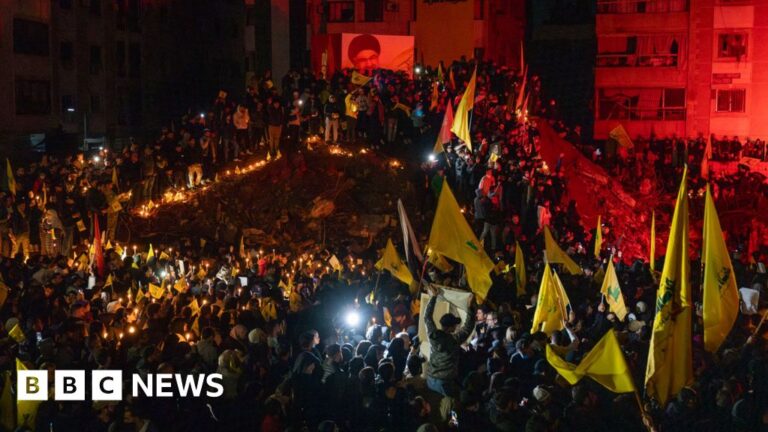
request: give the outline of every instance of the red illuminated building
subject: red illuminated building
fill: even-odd
[[[768,21],[768,2],[735,0],[598,0],[596,21],[597,49],[595,80],[595,139],[605,139],[612,128],[621,122],[632,137],[643,135],[695,137],[700,133],[765,139],[768,135],[768,106],[764,102],[768,96],[768,34],[764,27]]]

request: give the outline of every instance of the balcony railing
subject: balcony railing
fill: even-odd
[[[688,10],[688,0],[597,0],[597,14],[619,14],[642,13],[658,13],[681,12]]]
[[[614,107],[600,106],[599,120],[617,120],[640,121],[652,120],[673,121],[681,121],[686,119],[686,108],[682,107],[648,108],[629,107],[616,104]]]
[[[660,54],[644,55],[620,53],[621,54],[597,54],[596,67],[677,67],[679,54]]]

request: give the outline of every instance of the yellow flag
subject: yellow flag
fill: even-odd
[[[359,73],[357,71],[353,71],[350,79],[351,83],[359,86],[363,86],[367,84],[368,82],[372,80],[372,78]]]
[[[444,80],[444,72],[442,67],[442,63],[438,63],[436,75],[436,80],[439,82],[443,82]]]
[[[581,268],[561,249],[552,236],[548,226],[544,226],[545,244],[545,250],[547,262],[558,264],[562,264],[569,273],[573,275],[577,275],[582,273]]]
[[[124,250],[120,245],[116,243],[114,247],[114,251],[119,255],[122,256],[124,252]]]
[[[186,279],[183,277],[174,282],[173,287],[173,289],[180,293],[186,292],[187,291],[188,285]]]
[[[527,279],[524,255],[519,242],[516,241],[515,258],[515,271],[516,293],[518,297],[526,295],[526,285]]]
[[[566,292],[564,286],[557,273],[553,268],[552,273],[552,280],[556,289],[557,294],[557,298],[560,307],[563,312],[564,319],[568,317],[568,312],[571,307],[570,301]]]
[[[246,253],[244,242],[244,236],[241,235],[241,239],[240,240],[238,253],[240,258],[242,259],[246,259],[247,256]]]
[[[162,298],[165,294],[165,290],[161,287],[151,283],[149,285],[149,293],[153,298],[158,299]]]
[[[200,314],[201,308],[198,303],[197,298],[193,298],[193,299],[189,305],[193,315],[197,315]]]
[[[567,362],[557,355],[548,344],[546,348],[546,357],[551,366],[573,386],[586,375],[614,393],[635,392],[635,385],[625,358],[614,332],[611,330],[606,333],[582,360],[578,365]]]
[[[17,426],[21,426],[26,425],[30,430],[35,428],[35,421],[40,401],[18,400],[17,403]],[[29,369],[17,358],[16,363],[17,373],[20,371],[25,371]]]
[[[634,146],[633,142],[630,137],[623,125],[619,124],[613,129],[609,133],[609,137],[614,140],[618,142],[619,145],[626,148],[633,148]]]
[[[9,287],[2,281],[2,277],[0,277],[0,307],[2,307],[5,303],[7,299],[9,292]]]
[[[141,288],[137,288],[137,290],[135,298],[135,303],[138,304],[144,299],[145,295]]]
[[[430,112],[438,107],[439,99],[438,82],[434,82],[432,86],[432,89],[430,105]]]
[[[646,393],[655,398],[663,405],[684,387],[693,381],[691,327],[691,290],[689,280],[690,271],[689,264],[688,200],[687,189],[687,166],[684,170],[675,206],[656,303],[656,313],[653,326],[645,378]]]
[[[475,96],[476,76],[477,69],[476,67],[459,104],[456,111],[451,131],[460,139],[464,142],[469,150],[472,151],[472,146],[470,134],[470,127],[469,122],[470,120],[469,111],[473,109]]]
[[[617,277],[614,265],[612,260],[609,260],[607,270],[605,274],[600,292],[605,298],[611,311],[622,321],[626,318],[627,312],[619,281]]]
[[[114,249],[113,245],[112,245],[110,240],[107,240],[107,242],[105,246],[105,250],[107,250]]]
[[[533,318],[531,333],[542,331],[548,335],[564,328],[564,321],[566,316],[564,308],[561,307],[562,302],[558,301],[558,290],[553,279],[553,272],[546,262],[539,290],[536,307]]]
[[[159,260],[164,260],[168,261],[171,259],[169,255],[164,251],[161,251],[158,257]]]
[[[433,149],[433,153],[437,155],[444,151],[444,144],[450,143],[451,139],[451,128],[453,124],[454,120],[454,115],[452,105],[449,100],[446,106],[446,111],[443,118],[440,131],[438,132],[435,145]]]
[[[6,187],[8,191],[11,195],[16,195],[16,184],[15,179],[12,168],[10,162],[8,158],[6,158]]]
[[[103,286],[103,288],[107,288],[108,287],[113,286],[113,278],[112,274],[109,274]]]
[[[602,239],[601,218],[600,214],[598,217],[596,231],[595,235],[594,254],[596,258],[600,259],[600,254],[602,247]]]
[[[375,265],[376,269],[380,270],[386,270],[390,272],[392,276],[409,286],[413,283],[414,279],[407,265],[402,261],[390,239],[389,238],[381,258]]]
[[[439,199],[429,238],[429,246],[432,250],[454,261],[464,264],[466,271],[468,284],[480,303],[484,300],[492,283],[489,273],[494,268],[494,264],[482,248],[476,236],[462,214],[458,204],[448,184],[444,182]]]
[[[729,333],[737,317],[739,310],[739,295],[732,264],[722,232],[715,205],[710,192],[709,185],[707,185],[705,202],[702,258],[704,267],[703,286],[703,306],[704,340],[705,349],[710,352],[716,352]]]
[[[9,337],[10,337],[15,341],[18,343],[21,343],[26,340],[26,337],[23,332],[18,323],[13,326],[13,327],[9,332]]]
[[[651,226],[650,241],[650,245],[649,260],[650,270],[653,272],[655,269],[655,251],[656,241],[655,218],[655,211],[653,211],[652,214]]]
[[[391,328],[392,324],[392,317],[390,312],[388,308],[387,307],[383,307],[383,311],[382,312],[384,321],[387,326],[387,327]]]
[[[11,371],[6,371],[4,375],[2,395],[0,395],[0,425],[4,430],[9,431],[14,430],[16,426],[16,419],[14,415],[14,400],[12,392],[12,375]]]
[[[155,255],[153,247],[151,243],[150,242],[149,249],[147,256],[147,261],[151,260],[150,259],[155,257]]]

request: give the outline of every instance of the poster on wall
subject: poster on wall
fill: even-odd
[[[375,69],[387,69],[404,71],[410,75],[414,65],[414,36],[363,34],[343,33],[341,40],[341,68],[354,68],[363,73],[367,73]]]

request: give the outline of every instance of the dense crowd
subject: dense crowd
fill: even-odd
[[[768,431],[768,376],[766,368],[766,326],[756,329],[764,299],[740,316],[730,336],[716,356],[702,350],[700,314],[694,318],[694,381],[665,406],[644,398],[642,415],[633,394],[613,394],[588,379],[572,387],[558,377],[543,355],[548,344],[574,364],[608,331],[616,331],[638,387],[642,387],[658,284],[645,261],[620,261],[620,236],[605,222],[600,259],[593,255],[596,231],[583,226],[576,201],[563,202],[568,187],[563,166],[549,167],[540,157],[537,122],[510,108],[521,90],[519,72],[490,63],[479,63],[472,126],[473,152],[455,139],[433,160],[421,163],[412,180],[411,206],[415,230],[425,238],[441,190],[448,183],[497,267],[487,301],[471,305],[466,319],[433,311],[442,286],[467,288],[462,268],[411,262],[416,284],[432,296],[422,317],[419,294],[373,266],[386,240],[402,238],[400,227],[387,228],[365,252],[352,252],[344,242],[301,251],[265,250],[192,237],[161,244],[135,246],[122,242],[118,223],[126,209],[157,199],[167,190],[196,188],[239,159],[289,157],[307,146],[341,143],[415,154],[420,163],[432,149],[448,102],[455,106],[475,66],[463,59],[440,71],[428,68],[413,78],[402,72],[380,71],[362,85],[354,84],[352,71],[340,71],[325,80],[306,71],[289,73],[278,85],[268,73],[236,101],[223,91],[208,110],[186,116],[163,131],[154,142],[60,159],[48,158],[15,172],[15,193],[6,191],[3,211],[2,291],[7,292],[0,313],[4,326],[0,370],[14,371],[17,357],[31,369],[120,369],[130,373],[221,373],[225,390],[222,398],[126,398],[120,402],[43,402],[18,427],[35,430],[132,431],[205,430],[434,431],[438,430],[559,431],[655,430]],[[559,243],[585,271],[580,276],[560,275],[572,303],[564,330],[548,335],[530,328],[543,268],[543,227],[549,226]],[[747,252],[733,261],[739,285],[759,294],[766,288],[765,242],[756,226],[745,239]],[[609,310],[599,294],[601,266],[613,258],[630,315],[622,322]],[[550,105],[540,103],[537,79],[529,79],[528,114],[552,115]],[[517,244],[525,254],[525,295],[517,295],[514,263]],[[419,324],[425,326],[431,347],[426,361],[418,335]],[[670,176],[678,179],[682,164],[669,164]],[[692,285],[701,277],[692,257]]]

